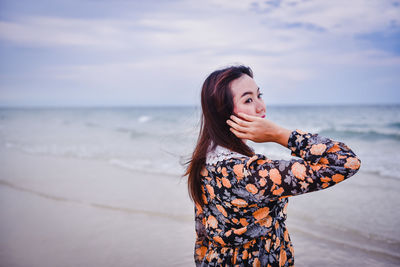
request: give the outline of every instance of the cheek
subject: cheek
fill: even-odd
[[[252,115],[250,110],[248,106],[243,104],[236,104],[234,107],[234,113],[237,114],[240,112],[243,113],[247,114]]]

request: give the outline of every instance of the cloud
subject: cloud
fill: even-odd
[[[379,39],[399,29],[399,1],[372,0],[367,3],[361,0],[315,1],[308,0],[266,1],[247,0],[243,1],[207,0],[200,3],[187,0],[181,0],[157,7],[157,2],[140,5],[140,13],[130,1],[125,1],[122,9],[117,13],[119,5],[102,1],[100,15],[73,16],[72,12],[57,16],[52,13],[12,15],[0,21],[0,45],[5,49],[11,47],[25,51],[50,51],[57,55],[57,61],[45,56],[32,62],[24,62],[17,54],[2,52],[8,60],[19,63],[14,73],[2,73],[2,91],[25,87],[15,78],[20,76],[37,88],[47,87],[62,87],[66,84],[85,90],[95,90],[106,92],[113,88],[122,94],[147,87],[164,88],[185,95],[187,99],[194,99],[198,91],[187,91],[183,88],[198,88],[205,75],[217,68],[230,64],[243,63],[253,67],[258,82],[279,92],[293,92],[302,90],[316,79],[330,79],[331,74],[345,71],[358,71],[368,73],[369,78],[383,81],[393,87],[397,79],[392,77],[390,72],[377,74],[374,68],[400,69],[400,58],[394,46],[398,43],[396,34],[384,40],[390,40],[392,45],[382,45]],[[107,17],[107,6],[114,8]],[[145,101],[149,94],[144,94],[140,101]],[[163,92],[163,96],[168,100],[168,95]]]
[[[254,9],[256,12],[263,13],[268,16],[268,21],[279,24],[288,25],[298,24],[301,25],[313,25],[318,28],[327,30],[330,34],[351,34],[349,35],[371,32],[386,29],[394,23],[398,26],[400,21],[399,12],[399,6],[395,5],[400,1],[384,1],[374,0],[367,3],[363,0],[345,1],[346,0],[330,1],[319,0],[313,1],[305,1],[298,0],[296,1],[279,1],[280,5],[275,5],[271,9],[271,2],[277,1],[258,1]]]
[[[241,1],[207,0],[199,7],[188,1],[173,2],[169,9],[144,12],[132,18],[107,18],[107,19],[36,16],[17,18],[13,21],[0,21],[0,38],[17,44],[31,46],[69,46],[110,50],[121,49],[132,50],[145,47],[157,50],[181,53],[197,51],[204,53],[212,51],[216,54],[236,53],[237,50],[251,54],[274,54],[294,52],[322,43],[325,47],[327,42],[339,39],[348,39],[347,43],[355,40],[355,36],[385,30],[394,25],[399,25],[399,8],[392,5],[397,1],[370,1],[367,5],[364,0],[344,1]],[[336,45],[331,43],[331,48]]]
[[[73,18],[65,18],[34,16],[32,17],[20,18],[13,22],[0,22],[0,38],[17,44],[28,46],[46,46],[44,47],[56,46],[95,47],[113,49],[124,48],[126,44],[124,37],[126,25],[122,22],[117,21],[77,19]]]

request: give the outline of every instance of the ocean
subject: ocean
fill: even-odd
[[[145,222],[155,216],[162,217],[165,224],[183,223],[189,236],[188,242],[189,246],[182,255],[175,251],[171,266],[185,266],[192,261],[192,246],[194,226],[192,204],[187,196],[185,181],[181,176],[184,171],[184,163],[189,159],[198,135],[201,110],[197,107],[104,107],[98,108],[0,108],[0,143],[4,165],[0,173],[0,189],[9,191],[16,190],[24,194],[41,194],[106,206],[134,211],[140,211],[148,217],[140,219]],[[336,186],[320,191],[290,198],[287,223],[295,249],[296,267],[323,264],[327,266],[339,266],[340,262],[349,264],[341,266],[390,266],[400,264],[400,163],[400,105],[334,105],[330,106],[267,106],[266,118],[288,129],[300,129],[346,143],[355,152],[362,162],[360,171],[353,177]],[[65,178],[55,181],[57,175],[42,174],[40,181],[31,179],[28,172],[23,179],[16,179],[18,171],[23,172],[25,162],[13,165],[6,160],[12,159],[9,153],[25,156],[32,159],[52,159],[93,163],[118,169],[132,176],[122,190],[126,190],[126,199],[116,195],[107,195],[107,186],[94,192],[61,188],[62,183],[81,183],[88,186],[95,183],[95,178],[89,183],[84,173],[77,173],[72,181]],[[249,143],[256,151],[272,159],[291,159],[289,149],[273,143]],[[13,266],[22,266],[15,257],[8,256],[19,247],[0,243],[0,257]],[[141,184],[152,187],[153,201],[139,201],[148,197]],[[9,206],[0,205],[1,218],[8,215]],[[0,241],[7,237],[5,226],[0,226]],[[167,203],[161,203],[163,198],[168,199],[168,192],[178,196]],[[138,174],[150,177],[151,182],[142,180]],[[0,200],[11,202],[4,192]],[[142,197],[133,196],[128,202],[129,191]],[[167,243],[171,236],[166,235],[162,242]],[[133,183],[138,187],[126,188],[129,183]],[[342,253],[329,253],[331,248]],[[155,259],[144,259],[145,264]],[[314,251],[325,254],[316,256]],[[123,262],[114,266],[126,266]],[[166,247],[165,258],[170,248]]]

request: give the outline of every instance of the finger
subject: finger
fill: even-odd
[[[238,131],[233,128],[230,128],[230,131],[234,134],[239,138],[244,139],[246,139],[247,135],[248,134],[243,133]]]
[[[248,129],[242,126],[241,126],[233,121],[229,120],[228,119],[227,124],[236,130],[242,132],[247,132],[248,130]]]
[[[231,115],[230,118],[232,120],[238,124],[245,127],[247,126],[248,128],[249,124],[247,121],[245,121],[234,115]]]
[[[249,122],[257,120],[260,117],[249,115],[241,112],[237,114],[242,118],[247,121],[251,121]]]

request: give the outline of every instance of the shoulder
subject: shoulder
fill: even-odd
[[[249,175],[252,171],[256,171],[263,167],[273,162],[264,155],[260,154],[255,154],[250,157],[230,150],[221,146],[217,146],[214,150],[208,152],[206,159],[206,168],[209,173],[223,173],[221,174],[226,177],[231,175],[228,174],[233,174],[233,176],[244,178]]]
[[[255,154],[251,157],[232,151],[227,148],[221,146],[217,146],[213,149],[208,151],[206,158],[206,165],[212,166],[216,167],[222,165],[243,164],[243,167],[250,167],[251,165],[262,164],[273,162],[264,155],[260,154]]]
[[[223,162],[228,162],[226,161],[233,160],[238,161],[247,159],[249,157],[245,155],[232,151],[227,148],[220,146],[216,146],[215,148],[211,150],[211,148],[207,153],[206,160],[206,164],[209,165],[218,165]]]

